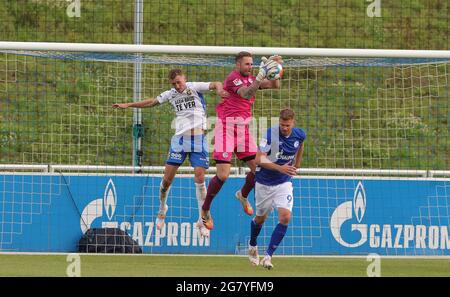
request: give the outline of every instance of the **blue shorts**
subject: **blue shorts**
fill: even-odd
[[[204,134],[199,135],[193,135],[189,136],[175,135],[172,137],[170,149],[168,157],[166,164],[178,166],[182,164],[188,155],[192,167],[202,167],[208,169],[209,167],[208,146],[206,142],[206,138]]]

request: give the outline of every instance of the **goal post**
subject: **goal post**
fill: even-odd
[[[222,81],[234,67],[234,55],[243,50],[254,53],[254,71],[258,68],[261,56],[283,55],[284,69],[280,90],[258,90],[253,108],[252,132],[259,141],[267,128],[274,124],[282,108],[289,107],[295,110],[297,125],[306,131],[305,153],[299,175],[293,179],[295,201],[292,219],[285,239],[277,252],[284,255],[348,255],[374,252],[387,255],[448,255],[449,197],[449,83],[450,51],[235,47],[0,42],[0,251],[70,251],[87,226],[116,226],[129,232],[148,253],[246,253],[250,218],[243,214],[233,193],[242,186],[246,169],[244,163],[232,159],[233,175],[215,199],[212,210],[216,225],[209,240],[201,238],[194,224],[197,217],[197,204],[192,169],[187,161],[181,167],[169,195],[167,225],[163,231],[156,231],[154,224],[159,205],[158,192],[173,131],[174,112],[168,104],[142,110],[142,127],[136,128],[132,110],[113,110],[112,104],[133,101],[137,61],[141,66],[140,98],[155,97],[171,87],[167,78],[170,68],[184,69],[189,81]],[[208,120],[207,135],[211,157],[216,104],[221,100],[213,93],[204,93]],[[277,224],[277,215],[270,215],[258,243],[261,249],[268,244],[273,226]],[[136,146],[129,135],[138,135],[142,141],[142,173],[134,172]],[[213,161],[206,181],[214,175]],[[253,191],[250,200],[254,206]]]

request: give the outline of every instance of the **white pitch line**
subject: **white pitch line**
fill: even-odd
[[[153,254],[147,253],[137,254],[133,254],[93,253],[75,253],[77,252],[69,253],[57,252],[53,253],[43,252],[0,252],[0,255],[30,255],[37,256],[41,255],[52,256],[66,256],[70,254],[77,254],[81,256],[138,256],[140,257],[145,256],[152,257],[157,256],[178,257],[247,257],[246,254],[239,255],[233,254],[166,254]],[[365,259],[370,255],[276,255],[275,258],[319,258],[342,259],[348,258],[349,259]],[[409,255],[405,256],[401,256],[379,255],[381,259],[439,259],[450,260],[450,256],[445,255],[443,256],[430,256],[426,255],[414,256]]]

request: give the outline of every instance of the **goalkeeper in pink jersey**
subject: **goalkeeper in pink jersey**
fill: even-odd
[[[206,198],[202,208],[202,221],[205,227],[210,230],[213,229],[213,221],[210,211],[211,204],[213,199],[220,190],[228,177],[230,172],[232,153],[236,154],[237,158],[245,162],[251,170],[246,176],[245,183],[241,189],[235,193],[236,197],[241,203],[245,213],[249,215],[253,215],[253,209],[247,198],[255,184],[255,176],[257,147],[253,138],[249,131],[249,124],[252,118],[252,106],[255,101],[255,95],[258,89],[271,89],[280,88],[280,83],[279,79],[273,80],[268,80],[267,76],[277,71],[277,63],[282,63],[281,56],[272,56],[268,59],[263,56],[257,77],[250,74],[253,66],[253,58],[251,53],[245,52],[239,52],[235,58],[236,67],[228,76],[225,80],[224,85],[224,89],[230,94],[218,104],[216,110],[218,118],[214,132],[214,141],[215,139],[213,158],[216,162],[217,173],[211,180],[208,186]]]

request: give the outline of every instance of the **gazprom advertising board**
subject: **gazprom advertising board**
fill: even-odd
[[[78,241],[87,229],[95,227],[117,227],[123,229],[141,245],[145,253],[228,254],[245,254],[249,237],[251,217],[245,215],[234,195],[244,182],[244,178],[230,178],[213,201],[211,212],[214,219],[214,227],[209,238],[201,238],[196,225],[199,216],[194,183],[191,177],[176,177],[168,199],[169,209],[163,230],[157,230],[154,223],[159,206],[159,186],[162,178],[152,176],[45,175],[6,175],[0,175],[0,251],[42,252],[76,252]],[[448,179],[367,179],[303,177],[293,179],[294,191],[294,205],[292,218],[286,236],[276,253],[282,255],[366,255],[373,252],[382,255],[450,255],[449,226],[449,207],[450,183]],[[276,215],[270,215],[257,242],[262,250],[267,246],[274,226],[278,223]],[[254,195],[252,191],[249,199],[254,207]]]

